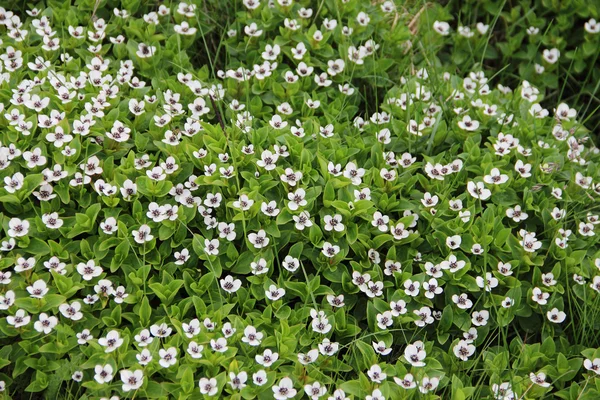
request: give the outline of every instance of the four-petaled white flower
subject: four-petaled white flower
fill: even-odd
[[[426,357],[425,347],[423,342],[419,341],[410,344],[406,346],[404,353],[404,357],[412,366],[417,367],[422,367],[426,365],[424,361]]]
[[[248,239],[250,242],[256,249],[260,249],[266,247],[269,243],[270,239],[267,237],[266,232],[262,229],[255,233],[251,233],[248,235]]]
[[[135,241],[140,244],[143,244],[152,240],[155,236],[151,235],[151,230],[149,226],[145,224],[142,224],[138,230],[133,230],[132,233],[133,236]]]
[[[142,370],[137,370],[133,371],[129,370],[121,370],[120,375],[122,383],[122,390],[125,392],[134,391],[140,388],[144,381],[144,376]]]
[[[272,390],[273,391],[275,400],[286,400],[295,397],[297,393],[296,389],[294,389],[292,380],[288,377],[284,377],[275,385],[273,385]]]

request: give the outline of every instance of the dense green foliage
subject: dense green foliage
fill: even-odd
[[[600,152],[593,139],[597,102],[599,24],[596,5],[537,2],[407,3],[358,0],[163,3],[52,0],[32,7],[16,2],[0,7],[0,396],[4,398],[301,399],[546,399],[591,400],[600,398],[600,251],[595,228],[600,222]]]

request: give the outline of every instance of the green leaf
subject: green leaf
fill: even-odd
[[[189,367],[189,366],[185,366],[187,367],[184,367],[180,382],[183,392],[187,394],[191,394],[194,391],[195,385],[194,377],[192,368]]]
[[[315,223],[309,228],[309,238],[310,242],[314,245],[318,245],[323,236],[323,234],[319,226]]]
[[[335,199],[336,201],[335,191],[332,180],[331,180],[326,183],[323,194],[323,203],[325,207],[330,207]]]

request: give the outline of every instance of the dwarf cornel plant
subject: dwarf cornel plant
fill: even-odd
[[[30,5],[9,1],[0,8],[0,394],[5,399],[309,399],[313,400],[476,399],[543,399],[591,400],[600,398],[600,250],[595,229],[599,222],[600,158],[593,131],[578,117],[591,114],[584,102],[565,100],[553,84],[512,73],[489,63],[487,48],[502,48],[497,22],[506,16],[500,10],[468,31],[452,4],[354,0],[268,0],[170,2],[50,0]],[[550,71],[563,50],[552,47],[542,55]],[[600,24],[587,20],[585,40],[599,40]],[[551,72],[560,83],[571,78],[559,69]],[[469,47],[471,37],[485,48]]]

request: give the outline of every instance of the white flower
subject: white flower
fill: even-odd
[[[275,400],[285,400],[290,399],[296,396],[297,392],[293,387],[293,381],[288,377],[283,377],[277,385],[273,385],[272,390],[273,391]]]
[[[447,237],[446,240],[446,245],[451,249],[455,249],[459,248],[462,242],[462,239],[460,235],[452,235],[454,236]]]
[[[52,212],[54,213],[46,213],[42,215],[42,220],[45,225],[49,228],[52,229],[56,229],[60,228],[63,224],[64,222],[63,220],[59,218],[59,216],[57,212]]]
[[[365,399],[366,400],[386,400],[386,399],[383,395],[380,389],[374,389],[371,394],[366,396]]]
[[[481,311],[474,311],[472,314],[472,321],[473,325],[478,326],[484,326],[486,325],[489,318],[489,313],[486,309]]]
[[[391,276],[395,273],[399,273],[398,274],[402,273],[401,264],[399,261],[386,260],[384,266],[384,274],[387,276]]]
[[[435,21],[433,25],[434,30],[438,33],[443,36],[447,36],[450,32],[450,27],[448,23],[447,22],[439,21]]]
[[[424,345],[422,341],[417,341],[416,343],[410,344],[406,347],[404,352],[404,356],[407,362],[409,362],[412,366],[417,367],[422,367],[426,365],[424,361],[423,361],[426,357],[426,353],[424,349]]]
[[[93,337],[90,332],[89,329],[85,329],[79,333],[75,334],[78,339],[78,344],[81,345],[85,345],[88,341],[93,339]]]
[[[507,218],[508,217],[512,219],[516,222],[519,222],[527,219],[528,218],[528,214],[522,211],[520,205],[517,205],[513,208],[508,208],[506,211]]]
[[[405,389],[411,389],[416,388],[416,383],[412,374],[408,373],[401,379],[397,377],[394,377],[394,382]]]
[[[6,176],[4,179],[5,184],[4,189],[9,193],[14,193],[22,188],[24,181],[24,177],[22,173],[18,172],[16,172],[12,177]]]
[[[132,233],[133,236],[135,241],[140,244],[143,244],[150,241],[154,238],[154,236],[150,234],[151,230],[149,226],[145,224],[144,224],[140,226],[139,230],[133,230]]]
[[[461,26],[459,26],[457,30],[460,35],[464,37],[469,38],[474,36],[474,32],[471,31],[469,27]]]
[[[476,25],[477,30],[478,30],[481,35],[485,35],[487,32],[489,28],[489,25],[483,24],[482,22],[478,22]]]
[[[464,332],[463,333],[463,338],[464,336],[466,342],[471,343],[476,340],[478,336],[477,331],[477,329],[473,327],[471,327],[468,331]]]
[[[476,282],[479,287],[484,289],[489,292],[490,291],[494,288],[497,287],[499,282],[497,278],[493,277],[493,276],[490,272],[486,272],[485,280],[483,277],[479,276],[476,277]]]
[[[248,236],[248,240],[253,244],[256,249],[258,249],[266,247],[269,243],[270,239],[266,236],[266,232],[262,229],[255,233],[250,233]]]
[[[524,250],[528,252],[534,252],[541,248],[542,244],[535,236],[535,233],[529,232],[522,230],[522,238],[519,242],[523,247]]]
[[[488,199],[491,195],[491,191],[485,187],[483,182],[478,182],[476,183],[472,181],[469,181],[467,185],[467,189],[471,196],[478,199],[484,200]]]
[[[596,34],[600,32],[600,23],[599,23],[593,18],[590,19],[590,20],[584,23],[584,28],[588,33],[592,34]]]
[[[174,253],[175,263],[177,265],[183,265],[190,257],[189,250],[188,250],[184,248],[181,252],[176,252]]]
[[[217,227],[219,231],[219,236],[220,238],[224,238],[229,241],[233,241],[236,237],[235,226],[233,223],[228,224],[225,222],[219,222],[219,223]]]
[[[81,303],[78,301],[73,301],[70,305],[67,303],[62,304],[59,306],[59,310],[63,316],[74,321],[79,320],[83,318],[83,313],[79,310],[81,310]]]
[[[378,342],[372,342],[372,345],[377,354],[384,355],[384,356],[390,354],[392,350],[392,348],[387,346],[384,341],[380,341]]]
[[[559,311],[556,307],[551,310],[547,312],[547,317],[550,322],[557,323],[562,323],[566,318],[566,313],[562,311]]]
[[[230,275],[227,275],[225,278],[220,280],[220,284],[223,290],[224,290],[229,293],[235,293],[241,286],[241,280],[237,279],[233,280],[235,279]]]
[[[202,352],[204,348],[204,346],[200,345],[194,341],[191,341],[188,346],[187,351],[190,356],[195,359],[202,358]]]
[[[268,290],[264,292],[266,296],[269,300],[275,301],[281,299],[285,294],[285,289],[281,288],[278,288],[274,285],[270,285]]]
[[[123,382],[122,389],[125,393],[126,392],[139,389],[142,386],[144,379],[143,371],[141,370],[129,371],[131,370],[121,370],[120,373],[121,381]]]
[[[464,115],[461,121],[458,122],[458,126],[462,129],[468,131],[474,131],[478,129],[480,124],[477,120],[472,120],[470,116],[466,115]]]
[[[166,179],[166,173],[164,173],[163,167],[157,166],[151,169],[146,171],[147,176],[151,179],[155,181],[161,181]]]
[[[323,245],[322,252],[326,257],[331,258],[336,256],[340,251],[340,247],[336,245],[333,245],[329,242],[325,242]]]
[[[219,243],[218,239],[214,239],[210,240],[205,238],[204,242],[205,248],[204,246],[204,251],[209,255],[218,255],[219,253]]]
[[[283,267],[290,272],[294,272],[299,268],[300,264],[298,259],[293,257],[289,255],[287,255],[282,263]]]
[[[81,371],[75,371],[72,375],[72,379],[77,382],[81,382],[83,378],[83,372]]]
[[[501,303],[503,308],[508,308],[512,307],[515,303],[515,300],[507,296]]]
[[[288,124],[288,122],[282,120],[281,116],[274,114],[269,123],[273,128],[277,130],[285,128]]]
[[[583,236],[594,236],[595,234],[594,229],[594,225],[591,223],[580,222],[579,225],[579,233]]]
[[[419,384],[419,391],[424,394],[429,393],[427,392],[433,391],[438,387],[439,383],[439,378],[436,377],[430,378],[426,376],[422,379],[420,386]]]
[[[346,166],[343,173],[344,177],[345,177],[351,180],[353,185],[360,185],[362,181],[362,177],[364,176],[365,172],[366,171],[362,168],[357,168],[356,164],[352,162],[349,162]]]
[[[432,196],[429,192],[425,192],[423,199],[421,199],[422,204],[426,207],[435,207],[439,201],[439,197],[436,195]]]
[[[499,185],[497,184],[502,184],[508,181],[509,177],[505,174],[501,174],[498,168],[493,168],[490,173],[489,175],[485,175],[483,179],[485,183]]]
[[[46,334],[50,333],[58,323],[58,319],[54,316],[49,316],[45,313],[41,313],[38,320],[34,324],[34,329],[39,332]]]
[[[414,321],[415,325],[419,327],[423,327],[434,322],[434,317],[432,317],[432,312],[430,308],[426,306],[425,306],[412,312],[420,318]]]
[[[172,330],[166,323],[162,323],[159,325],[155,324],[150,327],[150,330],[153,336],[158,337],[167,337],[171,334]]]
[[[151,335],[150,331],[147,329],[143,329],[140,333],[134,336],[134,339],[140,347],[145,347],[149,345],[154,339]]]
[[[557,62],[560,56],[560,52],[558,49],[554,48],[552,49],[545,49],[542,54],[545,61],[549,63],[549,64],[553,64]]]
[[[257,37],[262,35],[263,31],[258,29],[257,24],[253,22],[251,24],[244,27],[244,30],[245,34],[251,37]]]
[[[344,230],[344,226],[342,223],[342,216],[339,214],[335,214],[334,216],[328,215],[324,216],[323,221],[324,219],[325,224],[324,228],[326,231],[330,231],[334,230],[338,232],[342,232]]]
[[[6,319],[7,323],[15,328],[18,328],[26,325],[30,323],[31,317],[26,315],[25,310],[21,309],[17,310],[14,316],[12,315],[7,316]]]
[[[517,160],[514,167],[515,171],[519,173],[522,178],[527,178],[531,176],[531,165],[529,164],[524,164],[522,160]]]
[[[432,299],[437,295],[441,294],[443,291],[442,287],[439,286],[436,278],[431,278],[430,280],[423,283],[423,288],[425,292],[425,296],[430,299]]]
[[[575,178],[575,183],[584,189],[589,189],[589,188],[592,183],[592,177],[587,176],[589,177],[584,176],[581,172],[577,172]]]
[[[377,314],[376,318],[378,327],[384,330],[393,325],[393,315],[391,311],[386,311],[383,313]]]
[[[232,388],[233,389],[237,390],[241,390],[247,386],[246,383],[248,376],[246,372],[242,371],[236,375],[233,371],[229,373],[230,381],[228,382]]]
[[[530,115],[531,115],[536,118],[544,118],[548,116],[549,114],[548,110],[543,108],[539,103],[534,103],[529,110]]]
[[[156,52],[156,47],[154,46],[149,46],[143,43],[139,43],[138,46],[138,50],[136,51],[136,55],[141,58],[148,58],[153,56]]]
[[[15,295],[14,291],[10,290],[5,293],[5,296],[0,295],[0,310],[6,310],[8,309],[14,304],[15,300]]]
[[[288,199],[290,200],[288,203],[288,208],[293,211],[297,211],[299,207],[307,206],[307,202],[305,198],[306,194],[305,190],[301,188],[299,188],[294,192],[288,193]]]
[[[107,333],[106,337],[102,337],[98,339],[98,344],[106,348],[105,350],[106,354],[115,350],[123,344],[124,339],[120,337],[119,332],[115,330],[112,330]]]
[[[78,263],[77,268],[77,272],[81,275],[84,280],[89,281],[96,277],[100,276],[104,270],[95,264],[94,260],[90,260],[86,263]]]
[[[540,372],[536,374],[532,372],[529,375],[531,382],[542,387],[549,387],[550,385],[551,384],[545,381],[546,377],[546,375],[544,372]]]
[[[461,309],[468,309],[472,307],[473,305],[472,300],[468,299],[468,295],[466,293],[462,293],[460,296],[456,294],[452,296],[452,301]]]
[[[36,148],[31,151],[25,151],[22,155],[23,159],[27,162],[27,167],[30,169],[36,168],[34,167],[45,165],[47,161],[46,157],[42,155],[42,151],[40,148]]]
[[[379,231],[383,232],[387,232],[388,230],[389,217],[387,215],[383,215],[381,212],[377,211],[373,214],[372,220],[371,222],[372,226],[377,227]]]
[[[251,265],[251,270],[254,275],[259,275],[264,274],[268,272],[267,263],[265,259],[264,258],[260,258],[257,262],[252,262]]]
[[[100,223],[100,227],[103,231],[104,233],[108,234],[112,234],[118,231],[118,227],[117,220],[113,217],[108,217],[106,220]]]
[[[328,338],[324,338],[322,342],[323,343],[318,344],[319,352],[323,355],[327,356],[331,356],[338,352],[339,348],[339,343],[337,342],[331,342]]]
[[[261,332],[257,332],[256,328],[250,325],[244,329],[244,336],[242,337],[242,341],[252,346],[259,346],[263,337],[263,333]]]
[[[136,354],[136,360],[137,358],[139,364],[143,366],[147,365],[151,362],[153,358],[152,355],[148,349],[143,349],[140,353]]]
[[[35,258],[31,257],[30,257],[26,259],[23,257],[19,257],[17,260],[14,270],[17,273],[32,269],[35,267],[36,262]]]
[[[583,365],[587,370],[595,372],[598,375],[600,375],[600,358],[595,358],[593,361],[589,359],[585,359]]]
[[[7,234],[12,238],[26,236],[29,232],[30,225],[28,220],[22,220],[18,218],[11,218],[8,225],[9,227]]]
[[[33,298],[42,298],[47,294],[49,290],[44,280],[38,279],[38,280],[34,282],[32,286],[27,286],[27,290]]]
[[[327,390],[326,386],[321,386],[320,382],[316,381],[311,384],[308,384],[304,386],[305,393],[313,400],[317,400],[321,397],[326,394]]]
[[[113,369],[111,365],[107,364],[103,366],[101,365],[96,365],[94,369],[95,374],[94,378],[98,383],[102,384],[110,382],[113,378]]]
[[[191,338],[197,335],[200,331],[200,324],[199,319],[195,318],[191,320],[189,324],[187,323],[182,323],[182,329],[185,335],[189,338]]]
[[[292,216],[293,221],[294,220],[295,224],[295,228],[299,230],[304,230],[305,227],[310,227],[314,224],[313,223],[310,219],[310,215],[307,211],[303,211],[297,216]]]
[[[175,32],[182,35],[193,35],[196,33],[197,29],[194,27],[190,27],[188,23],[189,22],[184,21],[179,25],[175,24],[174,27]]]
[[[590,285],[591,288],[596,291],[600,293],[600,276],[595,276],[593,279],[592,283]]]
[[[560,103],[555,112],[555,115],[558,119],[563,120],[570,120],[571,118],[575,118],[577,114],[577,112],[574,108],[570,108],[566,103]]]
[[[159,350],[159,354],[160,358],[159,363],[163,368],[167,368],[173,365],[178,361],[176,360],[177,354],[177,350],[175,347],[171,347],[166,350],[165,349],[161,349]]]
[[[262,355],[258,353],[255,357],[256,362],[261,365],[265,367],[269,367],[275,362],[279,359],[279,354],[273,352],[269,349],[265,349]]]
[[[411,279],[407,279],[404,283],[405,292],[408,296],[415,297],[419,294],[420,282],[416,281],[412,281]]]
[[[456,356],[457,357],[463,361],[467,361],[470,356],[473,355],[476,349],[474,345],[464,340],[460,340],[453,348],[453,351]]]
[[[301,171],[294,171],[290,168],[286,168],[284,172],[285,173],[280,176],[281,181],[291,186],[296,186],[297,183],[301,180],[303,175]]]

